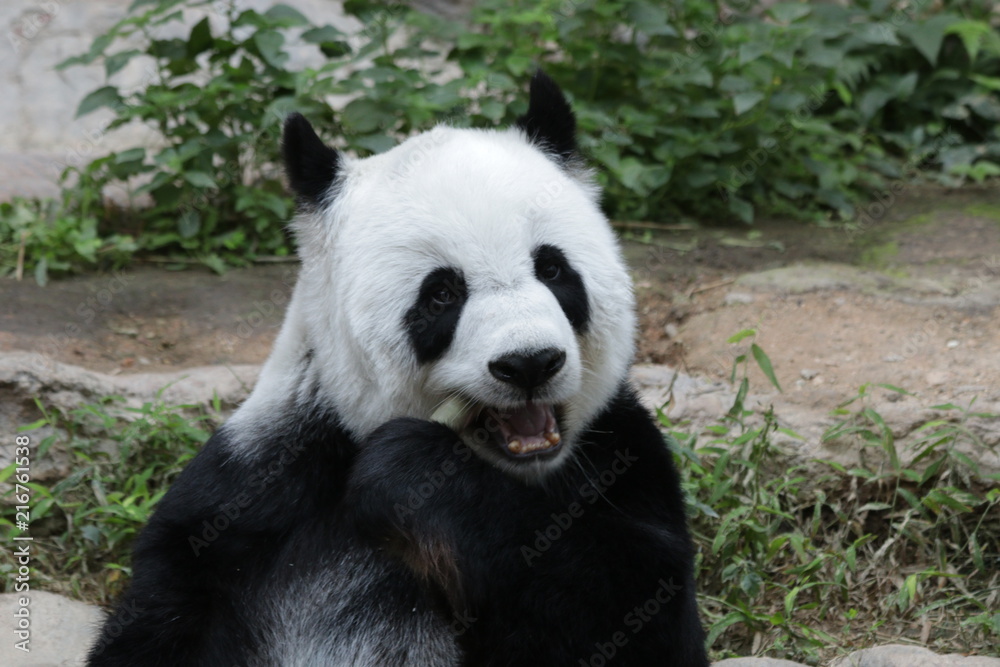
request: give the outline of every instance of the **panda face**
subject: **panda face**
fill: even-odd
[[[634,318],[630,283],[616,241],[596,202],[596,192],[585,175],[560,157],[558,140],[533,138],[530,126],[501,131],[453,129],[441,126],[370,159],[350,160],[338,155],[334,186],[312,192],[295,224],[304,265],[288,316],[299,320],[300,350],[308,350],[312,361],[307,372],[312,394],[334,406],[345,426],[360,438],[395,416],[430,418],[441,405],[449,402],[464,407],[452,425],[481,457],[525,479],[544,475],[566,461],[586,426],[610,399],[626,375],[633,352]],[[294,188],[298,175],[290,164],[289,175]]]

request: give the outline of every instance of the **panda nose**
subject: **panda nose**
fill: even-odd
[[[490,373],[498,380],[526,390],[530,390],[543,384],[557,373],[564,365],[566,358],[566,352],[553,348],[547,348],[539,351],[521,354],[506,354],[492,361],[488,365]]]

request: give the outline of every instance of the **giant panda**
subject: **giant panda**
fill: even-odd
[[[635,319],[630,280],[614,235],[599,206],[599,193],[576,151],[574,115],[557,85],[541,71],[531,81],[528,111],[510,129],[490,130],[438,127],[379,155],[357,160],[325,145],[302,115],[290,115],[284,126],[283,149],[287,176],[300,208],[294,223],[302,266],[284,323],[253,392],[180,474],[136,542],[131,586],[104,625],[88,657],[92,667],[271,667],[629,666],[702,667],[708,664],[696,604],[692,547],[678,475],[665,441],[626,379],[634,351]]]

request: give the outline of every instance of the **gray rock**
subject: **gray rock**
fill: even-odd
[[[803,664],[782,659],[746,657],[741,657],[737,658],[732,658],[713,663],[713,667],[807,667]]]
[[[755,299],[753,294],[742,292],[728,292],[724,298],[725,305],[734,305],[738,304],[745,305],[753,303]]]
[[[807,380],[811,380],[815,378],[819,375],[819,371],[812,369],[800,369],[800,375],[803,379]]]
[[[938,655],[925,648],[905,645],[887,645],[854,652],[833,662],[830,667],[1000,667],[1000,658],[953,655]]]
[[[32,590],[26,593],[14,593],[0,594],[0,625],[4,639],[0,644],[0,665],[7,667],[74,667],[84,664],[84,658],[104,617],[103,612],[99,608],[52,593]],[[14,633],[18,628],[16,614],[21,608],[20,600],[24,597],[28,598],[27,612],[29,640],[27,653],[15,647],[15,641],[21,641]]]
[[[731,408],[735,393],[724,383],[693,377],[664,365],[644,364],[635,366],[632,370],[632,378],[643,402],[651,411],[662,408],[670,401],[666,409],[667,416],[675,423],[690,421],[696,426],[714,423]]]
[[[260,367],[251,365],[201,367],[168,373],[150,373],[112,376],[57,362],[42,354],[23,352],[0,353],[0,432],[13,433],[18,426],[37,420],[39,416],[33,400],[40,399],[44,405],[68,411],[111,395],[121,396],[126,399],[125,406],[138,407],[155,399],[162,389],[161,399],[171,405],[207,405],[218,395],[223,406],[230,407],[238,405],[246,396],[256,380]],[[44,459],[32,462],[32,480],[41,483],[51,482],[67,476],[71,462],[67,454],[55,445]],[[0,443],[0,470],[11,462],[15,446],[12,439]],[[42,429],[30,434],[34,443],[39,442],[53,431]]]
[[[808,264],[797,264],[744,275],[737,279],[737,286],[778,291],[788,294],[798,294],[823,290],[855,289],[861,292],[869,292],[889,284],[889,279],[877,273],[846,265],[830,263],[812,263]]]
[[[872,458],[878,453],[847,440],[823,441],[823,433],[833,423],[828,404],[804,405],[795,401],[793,394],[751,393],[745,401],[746,407],[762,411],[772,404],[780,424],[802,436],[801,440],[775,432],[773,441],[788,454],[790,465],[802,464],[818,473],[825,473],[829,470],[816,460],[832,461],[849,468],[863,464],[873,465]],[[665,414],[675,423],[690,422],[683,430],[697,432],[708,426],[717,425],[732,406],[736,391],[728,383],[701,377],[692,377],[666,365],[635,365],[632,378],[645,405],[651,410],[663,407],[670,400]],[[876,397],[871,407],[884,418],[898,440],[901,461],[908,466],[920,451],[908,445],[922,435],[916,431],[928,421],[956,416],[922,407],[920,402],[899,400],[899,394],[887,393]],[[1000,413],[1000,398],[978,400],[974,410],[985,415],[967,417],[963,425],[982,442],[988,444],[1000,442],[1000,420],[988,415]],[[967,439],[957,445],[956,450],[976,461],[980,475],[1000,474],[1000,448],[978,447]],[[814,384],[822,378],[813,377]]]

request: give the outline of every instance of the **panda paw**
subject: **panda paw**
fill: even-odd
[[[417,530],[422,522],[440,522],[442,509],[454,503],[455,496],[469,485],[460,480],[468,471],[475,455],[453,430],[438,423],[410,418],[399,418],[386,423],[375,430],[359,450],[348,481],[346,501],[363,533],[374,536]]]
[[[454,508],[466,505],[459,497],[475,490],[475,482],[466,475],[478,460],[453,430],[438,423],[407,418],[390,421],[377,429],[361,447],[349,478],[345,503],[359,536],[372,546],[384,550],[402,562],[421,579],[436,584],[457,604],[459,588],[456,560],[456,517],[452,516]]]

